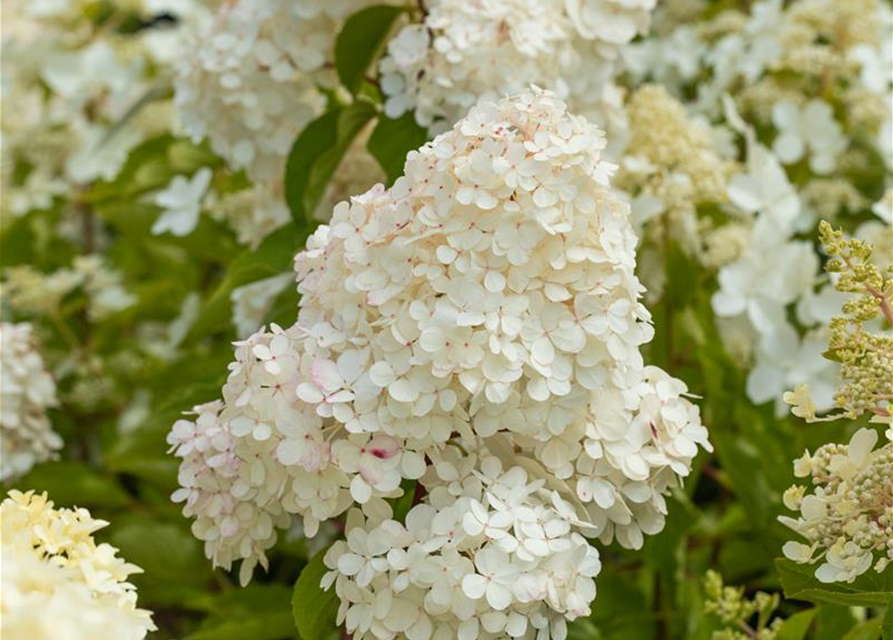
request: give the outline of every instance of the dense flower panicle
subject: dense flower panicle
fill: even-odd
[[[46,409],[57,405],[56,386],[52,377],[45,369],[43,360],[37,349],[31,326],[25,323],[18,324],[0,323],[0,457],[0,479],[6,479],[26,473],[34,464],[50,459],[63,443],[61,438],[52,428]]]
[[[306,125],[323,112],[326,102],[325,91],[338,86],[333,66],[335,38],[345,17],[376,2],[372,0],[341,0],[326,2],[319,0],[240,0],[222,4],[214,20],[207,21],[192,32],[193,44],[178,66],[174,101],[184,130],[197,142],[207,139],[213,149],[235,170],[244,169],[253,182],[251,188],[226,195],[213,212],[233,225],[240,242],[256,246],[269,234],[290,220],[282,182],[286,160],[295,138]],[[368,135],[361,134],[345,155],[316,212],[319,217],[327,219],[335,202],[374,184],[382,175],[377,164],[364,148]]]
[[[606,119],[606,107],[612,103],[614,64],[618,48],[646,30],[656,2],[652,0],[516,0],[496,2],[485,0],[438,0],[427,3],[421,22],[406,25],[389,43],[387,56],[381,62],[382,88],[387,96],[386,111],[392,118],[412,110],[418,123],[437,132],[450,127],[481,97],[493,99],[522,90],[531,84],[546,86],[565,98],[576,112],[592,117],[597,114]]]
[[[214,20],[203,26],[178,71],[175,101],[185,129],[197,141],[208,138],[213,149],[237,169],[245,169],[254,180],[268,182],[279,177],[291,144],[300,130],[323,110],[325,99],[318,86],[331,83],[331,70],[325,67],[333,58],[332,49],[340,20],[370,2],[362,0],[327,2],[316,0],[255,0],[224,3]]]
[[[568,114],[562,101],[537,89],[497,103],[481,103],[451,130],[407,156],[404,175],[387,191],[380,185],[335,207],[330,225],[319,227],[295,262],[301,299],[297,323],[287,330],[275,325],[238,343],[221,401],[197,407],[198,419],[177,421],[168,440],[181,460],[179,499],[213,562],[227,567],[239,559],[244,582],[294,513],[302,518],[305,532],[312,537],[320,523],[358,505],[375,526],[388,519],[385,498],[400,496],[402,480],[418,480],[425,488],[424,508],[441,508],[435,496],[476,497],[463,481],[489,474],[481,461],[496,454],[506,469],[517,465],[536,478],[553,477],[552,496],[574,507],[560,510],[586,534],[634,548],[663,527],[665,492],[687,474],[699,447],[710,448],[696,408],[685,397],[685,386],[659,369],[644,366],[638,348],[654,335],[635,274],[635,242],[625,201],[608,186],[613,166],[600,158],[604,135],[586,120]],[[562,638],[553,614],[582,615],[595,592],[581,586],[580,593],[549,600],[548,615],[531,601],[546,601],[546,592],[496,596],[501,607],[457,604],[455,627],[480,614],[482,625],[497,625],[488,609],[501,611],[517,598],[517,612],[530,612],[533,627]],[[369,620],[367,586],[341,580],[344,601],[367,603],[347,615],[349,625],[383,639],[390,622]],[[572,535],[556,565],[591,553]],[[420,578],[411,588],[413,603],[425,597],[426,582]],[[417,637],[430,637],[437,629],[422,622]],[[466,597],[479,601],[478,584]],[[515,551],[504,547],[483,557]]]
[[[851,582],[874,566],[876,571],[883,572],[893,559],[893,431],[887,431],[887,441],[875,449],[878,438],[877,430],[863,428],[857,431],[846,445],[832,443],[822,446],[813,454],[806,453],[794,463],[795,476],[811,479],[813,492],[808,494],[806,487],[795,485],[785,493],[784,499],[786,507],[800,512],[798,518],[780,517],[781,521],[806,539],[808,543],[788,542],[783,546],[786,557],[800,563],[814,563],[822,561],[815,574],[821,582]]]
[[[567,620],[589,615],[596,588],[594,580],[600,569],[599,553],[580,535],[593,527],[576,519],[574,508],[546,485],[546,479],[535,479],[519,466],[503,471],[501,462],[493,456],[480,460],[480,473],[472,474],[468,466],[450,484],[461,488],[458,495],[442,482],[432,493],[428,503],[416,505],[408,513],[403,524],[391,519],[389,511],[366,520],[358,510],[349,513],[346,540],[336,542],[326,553],[325,562],[330,571],[323,581],[324,588],[333,583],[341,602],[338,619],[356,639],[389,637],[461,639],[496,638],[565,638]],[[375,606],[383,600],[391,601],[390,606]]]
[[[127,577],[141,570],[116,556],[118,550],[108,544],[96,544],[91,534],[109,524],[92,518],[86,509],[55,509],[45,495],[12,491],[0,506],[0,553],[2,557],[2,600],[0,620],[0,631],[7,640],[94,640],[98,638],[113,638],[123,640],[141,640],[155,628],[150,612],[136,608],[137,596],[134,586],[127,581]]]

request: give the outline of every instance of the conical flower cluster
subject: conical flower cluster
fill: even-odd
[[[654,335],[634,271],[636,243],[626,202],[608,185],[614,167],[600,158],[605,135],[585,119],[568,114],[562,100],[536,89],[499,102],[480,104],[450,130],[407,157],[404,175],[388,190],[380,186],[336,206],[330,225],[320,227],[295,261],[301,301],[297,322],[287,330],[277,326],[239,342],[221,400],[196,408],[196,419],[176,422],[169,439],[181,462],[179,499],[214,563],[227,567],[239,559],[244,582],[294,516],[301,517],[308,536],[324,521],[350,511],[347,541],[333,546],[326,559],[341,602],[341,618],[355,638],[563,638],[565,620],[589,613],[599,558],[587,537],[638,549],[645,535],[661,531],[666,513],[665,492],[687,474],[699,447],[710,448],[696,407],[685,398],[686,387],[657,368],[644,366],[639,347]],[[416,504],[403,523],[394,520],[388,499],[402,495],[401,483],[417,480]]]

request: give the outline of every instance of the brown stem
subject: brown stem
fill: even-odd
[[[890,300],[885,295],[870,284],[866,284],[866,291],[880,301],[880,308],[888,323],[893,327],[893,308],[891,308]]]
[[[745,632],[749,638],[757,639],[758,635],[756,631],[746,623],[743,621],[739,621],[738,625],[740,629]]]

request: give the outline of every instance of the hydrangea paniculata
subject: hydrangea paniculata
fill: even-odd
[[[688,473],[699,447],[710,448],[697,408],[686,399],[686,386],[655,367],[645,367],[638,348],[654,336],[635,273],[635,241],[626,201],[608,185],[614,166],[600,158],[605,135],[549,92],[531,90],[499,102],[482,102],[446,133],[408,155],[403,174],[388,191],[380,185],[335,207],[331,223],[319,228],[295,260],[301,298],[297,322],[287,329],[275,325],[238,343],[222,399],[196,408],[197,418],[177,421],[168,440],[181,461],[178,499],[215,564],[227,567],[239,559],[244,583],[294,515],[301,517],[306,534],[355,506],[366,522],[348,534],[349,562],[343,545],[328,554],[347,626],[360,638],[430,638],[462,628],[462,637],[482,637],[509,628],[520,637],[564,637],[563,620],[587,613],[599,561],[582,535],[635,548],[664,525],[666,492]],[[457,561],[452,600],[433,576],[395,575],[380,556],[425,553],[430,563]],[[387,499],[402,495],[402,481],[418,480],[420,503],[405,525],[393,521]],[[435,534],[422,512],[457,522]],[[393,579],[394,598],[375,608],[371,600]],[[558,592],[542,580],[549,571],[568,577]],[[499,587],[489,584],[492,567],[498,567]],[[445,534],[467,542],[432,540]]]
[[[43,360],[36,347],[31,325],[26,323],[14,324],[0,322],[0,436],[0,455],[2,459],[0,466],[0,479],[6,479],[26,473],[34,464],[50,459],[63,445],[61,437],[53,430],[46,410],[57,404],[55,381],[45,368]]]

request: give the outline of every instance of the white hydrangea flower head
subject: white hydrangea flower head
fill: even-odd
[[[46,494],[40,495],[12,491],[0,506],[0,553],[2,557],[2,603],[0,607],[0,630],[6,638],[37,640],[94,640],[98,638],[113,638],[123,640],[141,640],[156,628],[148,611],[137,608],[137,594],[134,586],[127,581],[129,576],[142,570],[116,556],[118,550],[106,543],[97,544],[91,535],[109,523],[93,519],[86,509],[54,509]]]
[[[322,523],[357,505],[367,520],[357,532],[351,562],[338,579],[346,625],[369,637],[454,637],[463,624],[462,637],[496,637],[511,624],[512,633],[564,638],[563,619],[585,614],[595,593],[588,582],[597,571],[597,557],[581,533],[634,548],[663,527],[666,491],[686,475],[699,448],[710,448],[697,408],[686,399],[686,387],[659,369],[644,366],[639,347],[654,335],[635,274],[635,244],[627,203],[608,183],[615,167],[601,158],[605,135],[550,93],[534,89],[499,102],[482,102],[450,130],[408,155],[403,176],[388,190],[380,185],[335,207],[330,225],[321,226],[295,261],[301,299],[297,322],[287,330],[275,325],[240,342],[220,401],[196,408],[197,419],[177,421],[168,439],[181,459],[179,500],[214,563],[227,567],[239,559],[244,582],[295,514],[311,537]],[[401,495],[401,481],[416,480],[426,489],[425,508],[464,514],[473,499],[485,531],[465,531],[483,551],[461,563],[469,570],[452,576],[465,594],[427,603],[432,578],[400,578],[395,617],[372,607],[371,583],[393,578],[379,557],[395,545],[408,554],[413,542],[391,518],[385,499]],[[484,495],[484,486],[501,485],[502,468],[519,501],[512,540],[486,527],[505,529],[503,507]],[[491,588],[477,579],[511,554],[524,590]],[[582,571],[556,592],[543,587],[541,566]],[[531,512],[555,523],[555,549],[528,522]],[[529,629],[511,611],[528,616]]]
[[[4,480],[24,474],[36,463],[50,459],[64,445],[61,438],[52,428],[46,409],[57,405],[55,381],[45,368],[43,360],[37,348],[30,324],[0,323],[0,437],[0,455],[2,459],[0,466],[0,479]]]
[[[320,0],[240,0],[223,4],[215,19],[200,29],[190,53],[181,60],[175,87],[175,100],[184,128],[197,141],[208,138],[213,149],[236,169],[245,169],[254,180],[267,181],[279,178],[292,143],[300,130],[322,111],[326,99],[317,86],[331,83],[332,50],[340,22],[351,13],[369,4],[367,0],[324,2]]]
[[[389,42],[387,55],[381,62],[382,88],[387,96],[385,110],[390,117],[397,117],[412,110],[418,123],[436,132],[451,127],[480,97],[491,99],[516,93],[533,84],[548,87],[567,99],[575,110],[588,116],[596,113],[607,120],[605,112],[612,99],[611,86],[617,49],[647,29],[656,0],[515,0],[496,2],[485,0],[436,0],[427,4],[421,22],[408,24]]]
[[[785,506],[800,513],[797,518],[783,516],[778,519],[806,539],[806,543],[789,541],[783,547],[784,555],[795,562],[813,564],[822,560],[814,574],[822,582],[851,582],[874,566],[879,573],[885,570],[893,559],[893,505],[889,500],[893,487],[893,448],[893,431],[887,430],[887,440],[875,449],[879,439],[876,429],[862,428],[853,435],[848,444],[825,444],[813,454],[807,452],[793,464],[796,477],[810,478],[814,492],[807,494],[807,487],[795,485],[784,494]]]
[[[177,28],[160,29],[149,28],[123,35],[111,22],[103,29],[96,29],[85,2],[10,3],[4,10],[2,101],[18,106],[3,118],[3,212],[21,216],[31,210],[49,208],[55,199],[98,179],[111,180],[117,175],[131,151],[148,137],[174,127],[169,101],[151,101],[141,109],[131,112],[171,71],[171,61],[157,53],[176,51],[185,31],[183,24],[200,22],[205,10],[189,0],[165,7],[159,2],[148,0],[115,5],[120,17],[131,12],[147,19],[166,10],[177,17]],[[23,176],[11,169],[19,165],[29,167]]]
[[[435,491],[408,512],[403,525],[389,517],[365,519],[357,510],[349,514],[346,541],[338,541],[326,552],[325,563],[331,571],[323,578],[323,586],[334,584],[341,601],[338,619],[357,640],[399,637],[414,640],[433,638],[562,638],[566,637],[566,621],[588,615],[597,590],[594,579],[601,568],[598,551],[579,533],[592,527],[576,518],[574,508],[553,490],[518,466],[504,471],[498,458],[488,457],[481,460],[481,471],[464,477],[463,493],[457,496]]]

